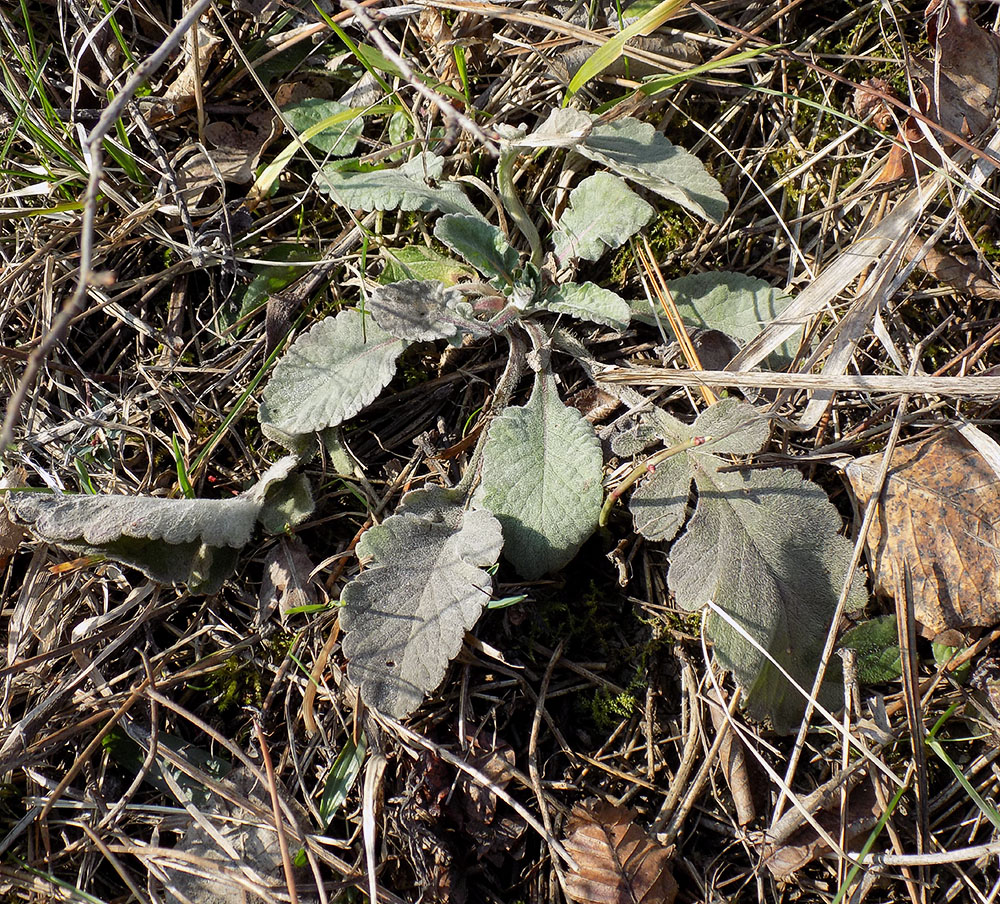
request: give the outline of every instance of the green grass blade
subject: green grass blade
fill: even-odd
[[[325,783],[323,794],[319,802],[319,810],[324,830],[329,827],[330,823],[345,802],[359,775],[367,750],[366,737],[362,734],[356,745],[352,739],[348,739],[345,745],[340,751],[330,770]]]
[[[597,49],[571,79],[563,103],[564,107],[583,85],[602,72],[622,55],[625,45],[631,38],[641,35],[647,35],[669,18],[679,9],[686,5],[689,0],[661,0],[663,1]]]

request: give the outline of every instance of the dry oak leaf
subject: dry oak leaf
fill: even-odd
[[[579,867],[566,875],[565,890],[568,899],[579,904],[673,904],[679,890],[670,867],[671,851],[648,837],[636,822],[636,811],[598,801],[575,806],[566,827],[564,845]]]
[[[932,638],[945,630],[992,626],[1000,623],[1000,478],[980,452],[956,429],[950,428],[928,439],[896,449],[888,472],[879,511],[867,538],[868,553],[875,577],[875,589],[894,597],[901,583],[904,562],[912,574],[915,619]],[[872,494],[883,455],[877,454],[854,460],[845,470],[861,506],[865,506]]]

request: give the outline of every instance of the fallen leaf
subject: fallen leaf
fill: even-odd
[[[577,863],[578,869],[566,873],[565,888],[567,898],[577,904],[672,904],[677,895],[678,887],[670,868],[671,850],[652,840],[635,821],[635,811],[603,802],[575,806],[566,827],[564,846]]]
[[[188,144],[171,160],[184,202],[192,209],[196,208],[207,190],[215,186],[221,192],[220,177],[223,183],[246,184],[252,182],[262,153],[277,132],[273,116],[259,112],[246,119],[250,128],[239,128],[227,122],[219,121],[207,124],[204,131],[207,148]],[[177,212],[175,204],[161,205],[160,211],[171,215]]]
[[[214,793],[207,804],[201,808],[200,821],[187,816],[180,821],[183,827],[174,849],[181,857],[175,859],[159,855],[157,865],[164,880],[165,899],[172,904],[244,904],[261,898],[246,892],[248,878],[264,891],[274,893],[285,886],[282,857],[272,819],[257,817],[250,808],[234,801],[245,801],[262,812],[270,813],[271,801],[267,792],[246,769],[240,767],[219,783],[231,790],[233,800]]]
[[[830,852],[829,846],[811,824],[805,823],[780,844],[764,847],[765,864],[776,879],[785,879],[814,860]],[[880,809],[872,782],[866,777],[859,786],[851,790],[847,805],[846,824],[846,841],[850,842],[868,833],[878,820]],[[822,808],[813,813],[816,822],[834,838],[840,838],[843,819],[841,812],[841,797],[839,789],[823,799]]]
[[[970,138],[980,135],[993,123],[1000,90],[1000,36],[982,28],[969,16],[960,14],[951,3],[942,4],[941,0],[931,0],[924,13],[928,40],[935,52],[933,60],[916,54],[909,59],[920,86],[916,100],[919,110],[951,132]],[[918,172],[922,172],[932,148],[916,119],[909,116],[900,128],[900,142],[892,148],[877,183],[885,183],[901,177],[913,177],[915,161]],[[934,137],[945,149],[951,144],[939,134]]]
[[[195,104],[195,87],[199,78],[203,78],[217,46],[222,41],[201,24],[187,33],[185,40],[184,57],[185,62],[179,73],[158,98],[149,98],[146,107],[148,121],[153,124],[172,118],[184,110],[190,109]],[[197,34],[197,56],[193,53]]]
[[[953,289],[984,301],[1000,301],[1000,288],[989,279],[989,275],[975,261],[931,247],[920,261],[920,266],[932,277]],[[925,244],[921,238],[915,236],[904,249],[904,256],[909,260],[913,259]]]
[[[296,537],[281,537],[266,558],[264,565],[264,576],[261,587],[258,611],[258,623],[263,623],[272,610],[277,609],[283,625],[290,609],[315,604],[318,599],[318,589],[309,579],[313,564],[301,540]]]
[[[992,626],[1000,622],[1000,600],[996,591],[1000,581],[1000,479],[985,457],[956,429],[950,428],[926,440],[897,448],[892,458],[878,514],[868,535],[867,544],[877,590],[894,597],[901,580],[904,562],[912,574],[915,619],[932,637],[950,628],[961,629]],[[877,454],[852,461],[845,470],[862,508],[872,495],[883,455]]]
[[[719,688],[713,684],[708,690],[708,696],[712,703],[708,708],[716,734],[726,732],[719,749],[719,759],[725,780],[730,790],[738,823],[742,826],[750,825],[766,804],[766,777],[742,737],[730,728],[725,712],[730,702],[720,695]]]

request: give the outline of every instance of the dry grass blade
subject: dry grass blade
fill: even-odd
[[[644,284],[650,283],[666,316],[686,362],[689,368],[699,371],[703,369],[696,350],[693,345],[675,304],[671,293],[649,245],[648,239],[643,237],[642,246],[637,248],[640,262],[645,272]],[[713,405],[718,398],[709,387],[702,385],[699,389],[706,405]]]

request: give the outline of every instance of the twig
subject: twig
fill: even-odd
[[[294,879],[294,872],[285,831],[275,773],[270,753],[259,717],[254,717],[253,722],[254,728],[268,780],[268,787],[272,806],[275,830],[277,834],[282,862],[290,904],[298,904],[297,888]]]
[[[862,392],[924,394],[950,396],[987,396],[1000,394],[1000,377],[988,376],[947,377],[886,375],[830,375],[818,374],[674,370],[658,367],[632,367],[628,368],[612,368],[597,374],[598,382],[662,387],[675,386],[699,386],[851,391]]]
[[[422,97],[435,106],[447,117],[456,122],[464,129],[478,139],[486,151],[493,157],[499,157],[499,150],[496,145],[477,124],[458,110],[449,102],[429,88],[400,54],[395,51],[382,35],[375,22],[370,18],[361,5],[351,0],[342,0],[342,5],[351,11],[359,25],[361,25],[382,53],[399,68],[401,74]]]

